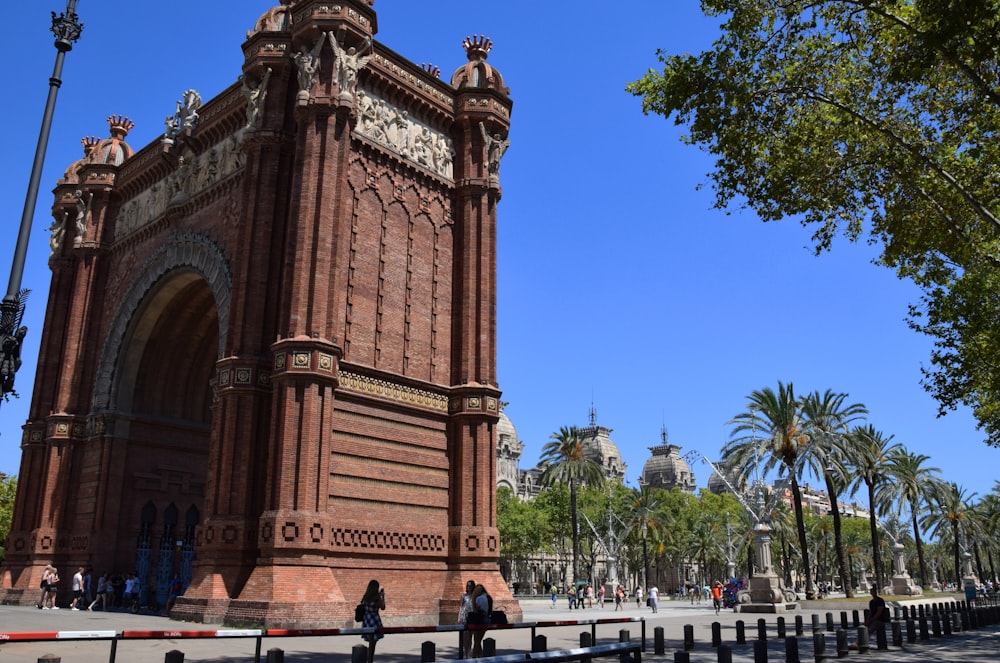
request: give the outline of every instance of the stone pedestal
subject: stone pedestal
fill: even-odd
[[[771,563],[771,557],[769,527],[761,522],[754,526],[754,534],[757,572],[749,581],[749,589],[740,591],[737,597],[737,612],[758,613],[781,613],[797,608],[796,597],[793,591],[783,588],[779,577],[774,573]]]
[[[889,587],[891,594],[899,596],[918,596],[923,594],[922,588],[914,582],[906,570],[905,565],[905,560],[903,555],[904,545],[897,543],[893,547],[893,556],[895,573],[891,580],[890,587]]]

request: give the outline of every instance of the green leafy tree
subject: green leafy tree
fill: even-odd
[[[723,447],[722,454],[723,462],[729,466],[763,470],[764,475],[773,470],[786,477],[793,497],[793,506],[803,571],[806,579],[806,592],[810,597],[813,593],[807,537],[805,531],[801,492],[798,481],[798,474],[801,468],[801,455],[810,438],[805,433],[800,401],[796,398],[792,383],[786,385],[779,381],[777,392],[768,387],[752,392],[747,398],[747,410],[735,416],[729,423],[733,427],[731,440]]]
[[[501,541],[500,557],[502,566],[511,569],[526,562],[529,558],[541,551],[551,537],[549,525],[545,512],[532,503],[521,500],[507,487],[501,487],[497,493],[497,524]]]
[[[676,55],[658,51],[663,71],[652,70],[626,88],[641,98],[644,112],[671,117],[689,130],[683,139],[716,157],[709,179],[715,190],[717,207],[746,206],[766,222],[791,217],[812,228],[817,252],[828,249],[840,233],[853,241],[863,238],[882,247],[880,262],[921,287],[923,295],[910,311],[910,325],[935,340],[923,383],[939,402],[941,414],[961,404],[970,406],[992,445],[1000,445],[1000,333],[1000,202],[996,193],[1000,188],[1000,88],[996,84],[1000,58],[1000,4],[995,0],[701,0],[703,13],[721,19],[721,36],[704,53]]]
[[[559,431],[550,435],[552,441],[542,447],[540,462],[543,469],[540,479],[542,485],[549,486],[559,483],[568,485],[570,493],[570,515],[572,542],[572,561],[573,581],[579,579],[580,536],[578,513],[578,489],[581,484],[592,485],[602,485],[604,478],[601,466],[588,456],[577,428],[573,427],[561,427]]]
[[[4,476],[0,481],[0,564],[4,559],[4,544],[9,533],[12,521],[14,502],[17,486],[17,481],[16,477],[10,476]]]

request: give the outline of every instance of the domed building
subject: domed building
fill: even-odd
[[[669,490],[676,487],[687,492],[693,493],[696,487],[695,476],[688,464],[679,454],[681,447],[668,443],[666,429],[662,428],[661,433],[662,444],[649,448],[652,453],[651,457],[644,465],[642,474],[639,480],[640,486],[647,486]]]
[[[618,448],[610,438],[611,429],[596,424],[596,410],[591,406],[590,415],[590,425],[578,429],[579,436],[589,458],[601,466],[606,479],[621,479],[625,477],[626,465],[622,460],[621,454]]]
[[[505,487],[518,494],[521,481],[519,470],[519,462],[524,446],[518,439],[516,429],[507,415],[501,411],[497,427],[497,471],[496,486],[498,490]]]

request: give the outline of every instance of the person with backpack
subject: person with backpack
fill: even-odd
[[[363,634],[362,638],[368,643],[367,652],[367,663],[372,663],[376,643],[385,636],[377,630],[383,627],[379,611],[385,609],[385,599],[384,588],[380,588],[378,581],[372,578],[358,606],[361,616],[362,627],[377,629],[373,632]],[[358,615],[356,610],[356,620]]]

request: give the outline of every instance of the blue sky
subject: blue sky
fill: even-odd
[[[793,221],[763,224],[750,212],[728,214],[712,209],[711,191],[697,189],[711,166],[710,157],[678,141],[681,130],[660,116],[643,117],[639,101],[624,92],[624,86],[657,64],[655,50],[698,52],[717,36],[717,23],[702,16],[696,0],[641,0],[618,4],[593,1],[375,0],[379,29],[375,39],[415,62],[437,64],[445,79],[466,60],[460,43],[467,35],[486,34],[495,44],[488,61],[502,73],[514,101],[510,146],[500,171],[504,197],[499,206],[499,380],[508,412],[526,446],[522,466],[533,466],[547,437],[562,425],[586,425],[591,406],[622,452],[633,485],[665,425],[671,442],[714,458],[730,433],[726,422],[741,410],[750,391],[786,381],[800,392],[833,389],[869,406],[869,422],[914,452],[928,455],[946,478],[981,496],[993,488],[998,451],[985,446],[967,410],[936,418],[936,403],[920,388],[920,367],[928,362],[931,341],[910,331],[903,320],[917,290],[871,262],[875,248],[838,241],[833,252],[814,257],[807,231]],[[125,0],[80,0],[77,10],[86,28],[66,61],[23,284],[32,290],[26,321],[30,329],[17,382],[23,398],[0,405],[0,472],[18,472],[20,428],[27,416],[50,275],[47,265],[50,191],[66,166],[82,155],[80,137],[108,135],[105,117],[124,113],[137,124],[127,140],[136,150],[158,137],[183,90],[194,87],[207,101],[238,78],[242,57],[240,45],[258,16],[273,4],[268,0],[176,0],[164,8]],[[54,57],[49,12],[65,10],[62,0],[13,3],[7,10],[7,52],[24,59],[5,70],[7,136],[0,168],[0,195],[7,208],[0,264],[9,266]],[[710,469],[695,462],[699,486],[706,484]]]

